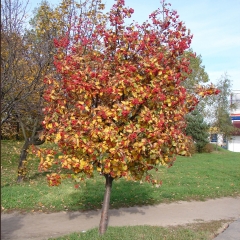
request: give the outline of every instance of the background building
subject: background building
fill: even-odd
[[[234,105],[236,108],[232,111],[230,115],[233,125],[237,128],[235,132],[233,134],[228,141],[228,150],[236,152],[240,152],[240,90],[234,90],[231,96],[231,104],[235,104]]]

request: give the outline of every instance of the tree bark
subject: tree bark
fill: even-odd
[[[99,226],[99,234],[102,235],[106,232],[108,225],[108,213],[110,202],[110,198],[112,185],[113,179],[111,176],[106,174],[105,176],[106,180],[105,191],[103,204],[102,209],[101,218]]]
[[[26,174],[26,161],[29,147],[31,144],[31,143],[30,139],[26,139],[24,144],[22,148],[19,160],[18,171],[18,173],[17,182],[20,183],[23,181]]]
[[[15,123],[17,124],[16,127],[16,141],[20,140],[19,134],[20,130],[19,122]]]
[[[40,145],[44,143],[45,141],[45,139],[40,139],[39,136],[41,132],[42,128],[40,126],[37,130],[37,124],[38,122],[36,121],[33,128],[32,132],[32,136],[29,138],[27,138],[26,132],[24,126],[24,125],[21,121],[20,123],[23,133],[25,141],[25,142],[22,148],[19,160],[18,171],[17,182],[20,183],[23,181],[27,173],[26,162],[27,160],[28,150],[31,145]]]

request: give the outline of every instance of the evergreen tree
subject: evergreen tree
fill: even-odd
[[[196,148],[198,152],[203,152],[203,150],[206,145],[209,141],[208,139],[209,135],[208,131],[209,129],[209,128],[208,124],[204,122],[204,119],[201,113],[196,109],[197,110],[195,110],[186,116],[187,123],[186,132],[187,135],[192,137],[196,145]]]

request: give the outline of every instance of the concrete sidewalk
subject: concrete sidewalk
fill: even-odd
[[[226,230],[225,230],[221,233],[215,238],[213,239],[216,240],[240,240],[240,217],[239,219],[230,224]]]
[[[235,198],[227,198],[213,199],[203,202],[197,201],[185,202],[185,201],[168,204],[162,204],[151,206],[133,207],[129,208],[111,209],[109,212],[109,226],[123,226],[146,225],[163,226],[163,227],[171,225],[181,225],[203,221],[222,220],[237,221],[229,225],[229,227],[215,239],[220,240],[230,240],[228,239],[240,240],[239,230],[240,206],[240,197]],[[22,214],[17,212],[1,215],[2,228],[1,239],[8,240],[45,240],[51,237],[55,237],[64,235],[75,232],[85,231],[99,226],[101,210],[97,211],[79,212],[61,212],[45,214],[47,213],[32,213]],[[236,238],[229,238],[232,236]],[[224,237],[228,234],[226,238]]]

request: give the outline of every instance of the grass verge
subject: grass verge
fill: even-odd
[[[69,235],[62,236],[62,237],[48,239],[51,240],[75,240],[79,239],[84,240],[113,240],[111,239],[118,240],[157,240],[161,239],[168,240],[208,240],[213,239],[217,232],[220,227],[228,221],[220,221],[215,221],[200,223],[189,224],[182,226],[167,227],[149,226],[110,227],[108,229],[104,236],[99,236],[98,229],[95,228],[83,233],[84,232],[78,233],[73,233]]]

